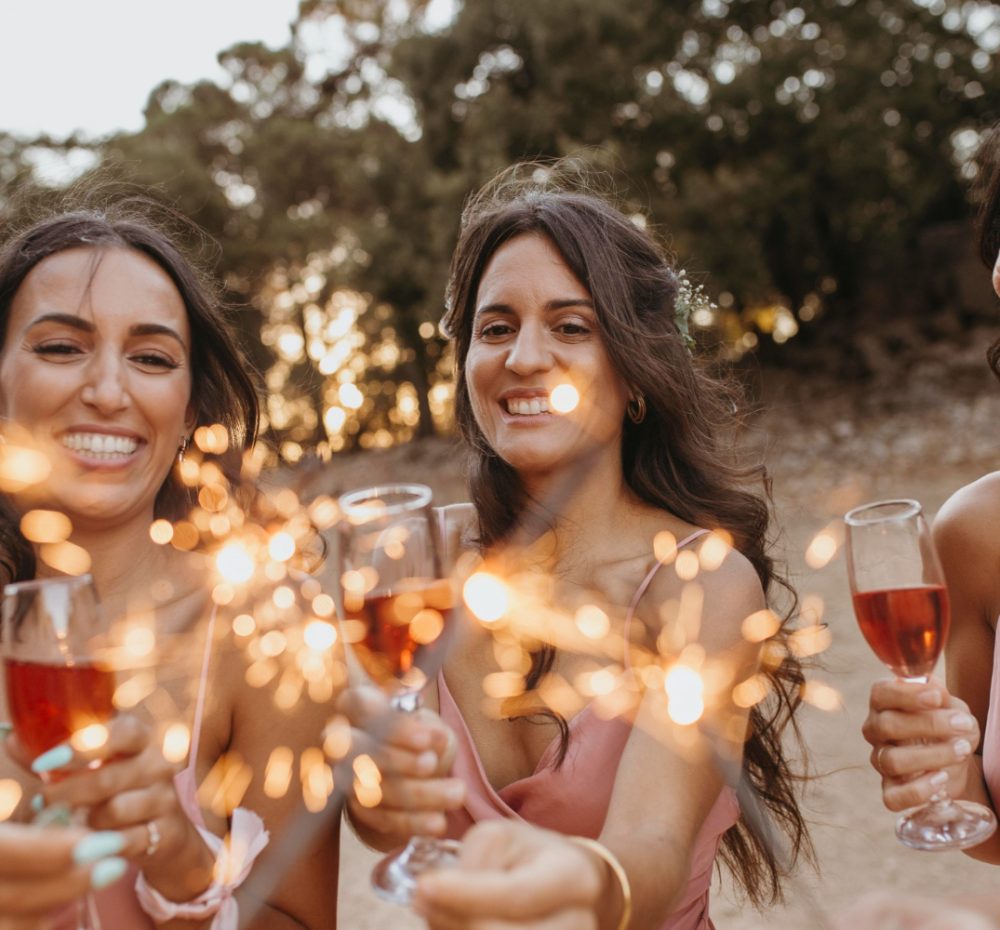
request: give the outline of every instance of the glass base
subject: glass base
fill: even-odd
[[[996,831],[997,821],[992,810],[978,803],[946,799],[906,812],[897,820],[896,834],[901,843],[911,848],[927,851],[939,851],[969,848],[981,844]]]
[[[375,893],[381,898],[390,902],[406,906],[411,903],[418,879],[423,872],[450,866],[457,859],[460,843],[453,840],[441,840],[423,837],[414,837],[404,848],[380,860],[373,869],[371,879]]]

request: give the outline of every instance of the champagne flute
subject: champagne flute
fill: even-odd
[[[900,679],[926,683],[946,642],[950,621],[949,600],[943,574],[919,501],[906,499],[875,502],[855,508],[846,514],[848,568],[854,609],[861,631],[874,652]],[[896,835],[904,845],[921,850],[963,849],[980,844],[996,830],[996,819],[990,808],[968,801],[953,801],[943,789],[922,806],[905,812],[897,819]]]
[[[443,570],[442,545],[428,487],[415,484],[397,484],[356,490],[339,498],[343,520],[341,532],[341,579],[344,611],[343,638],[354,666],[389,694],[393,709],[413,713],[420,705],[420,694],[430,675],[441,667],[456,605],[456,594],[452,580]],[[402,849],[381,860],[372,871],[372,883],[377,895],[395,903],[409,904],[420,873],[452,863],[459,847],[456,842],[416,836]]]
[[[32,758],[71,739],[74,733],[95,724],[106,724],[114,715],[115,673],[93,657],[93,643],[104,631],[103,617],[90,574],[6,584],[0,618],[0,654],[3,660],[8,705],[15,735]],[[78,902],[77,923],[79,930],[100,930],[100,922],[92,894]],[[44,773],[41,778],[48,781],[60,775]]]

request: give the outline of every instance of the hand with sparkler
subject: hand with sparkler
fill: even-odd
[[[431,930],[448,930],[455,927],[477,926],[477,921],[493,921],[524,930],[598,930],[605,926],[627,926],[627,915],[622,917],[626,899],[619,893],[608,894],[609,881],[613,888],[619,881],[608,861],[589,846],[556,833],[513,820],[480,822],[466,833],[455,867],[427,876],[419,884],[413,908],[426,919]]]

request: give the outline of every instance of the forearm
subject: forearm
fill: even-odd
[[[627,835],[605,832],[599,840],[618,860],[627,875],[630,890],[632,915],[627,930],[657,930],[677,904],[683,890],[690,868],[687,856],[663,835],[652,835],[637,833]],[[600,930],[617,930],[623,911],[622,885],[609,867],[605,867],[605,893],[600,897],[598,914]]]

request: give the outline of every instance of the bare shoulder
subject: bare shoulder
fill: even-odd
[[[680,578],[675,563],[663,565],[655,574],[649,589],[640,604],[644,622],[663,622],[662,605],[679,599],[686,586],[695,585],[701,602],[701,637],[704,642],[714,641],[719,645],[739,639],[742,624],[746,617],[766,607],[766,600],[761,581],[753,564],[745,555],[731,547],[716,554],[709,551],[702,552],[703,547],[721,544],[717,537],[707,536],[686,547],[702,555],[695,578]],[[653,619],[658,613],[659,621]]]
[[[950,546],[966,544],[978,547],[986,544],[991,551],[999,546],[996,529],[1000,516],[1000,470],[986,475],[956,491],[943,505],[934,519],[934,537],[939,544],[943,542]]]

